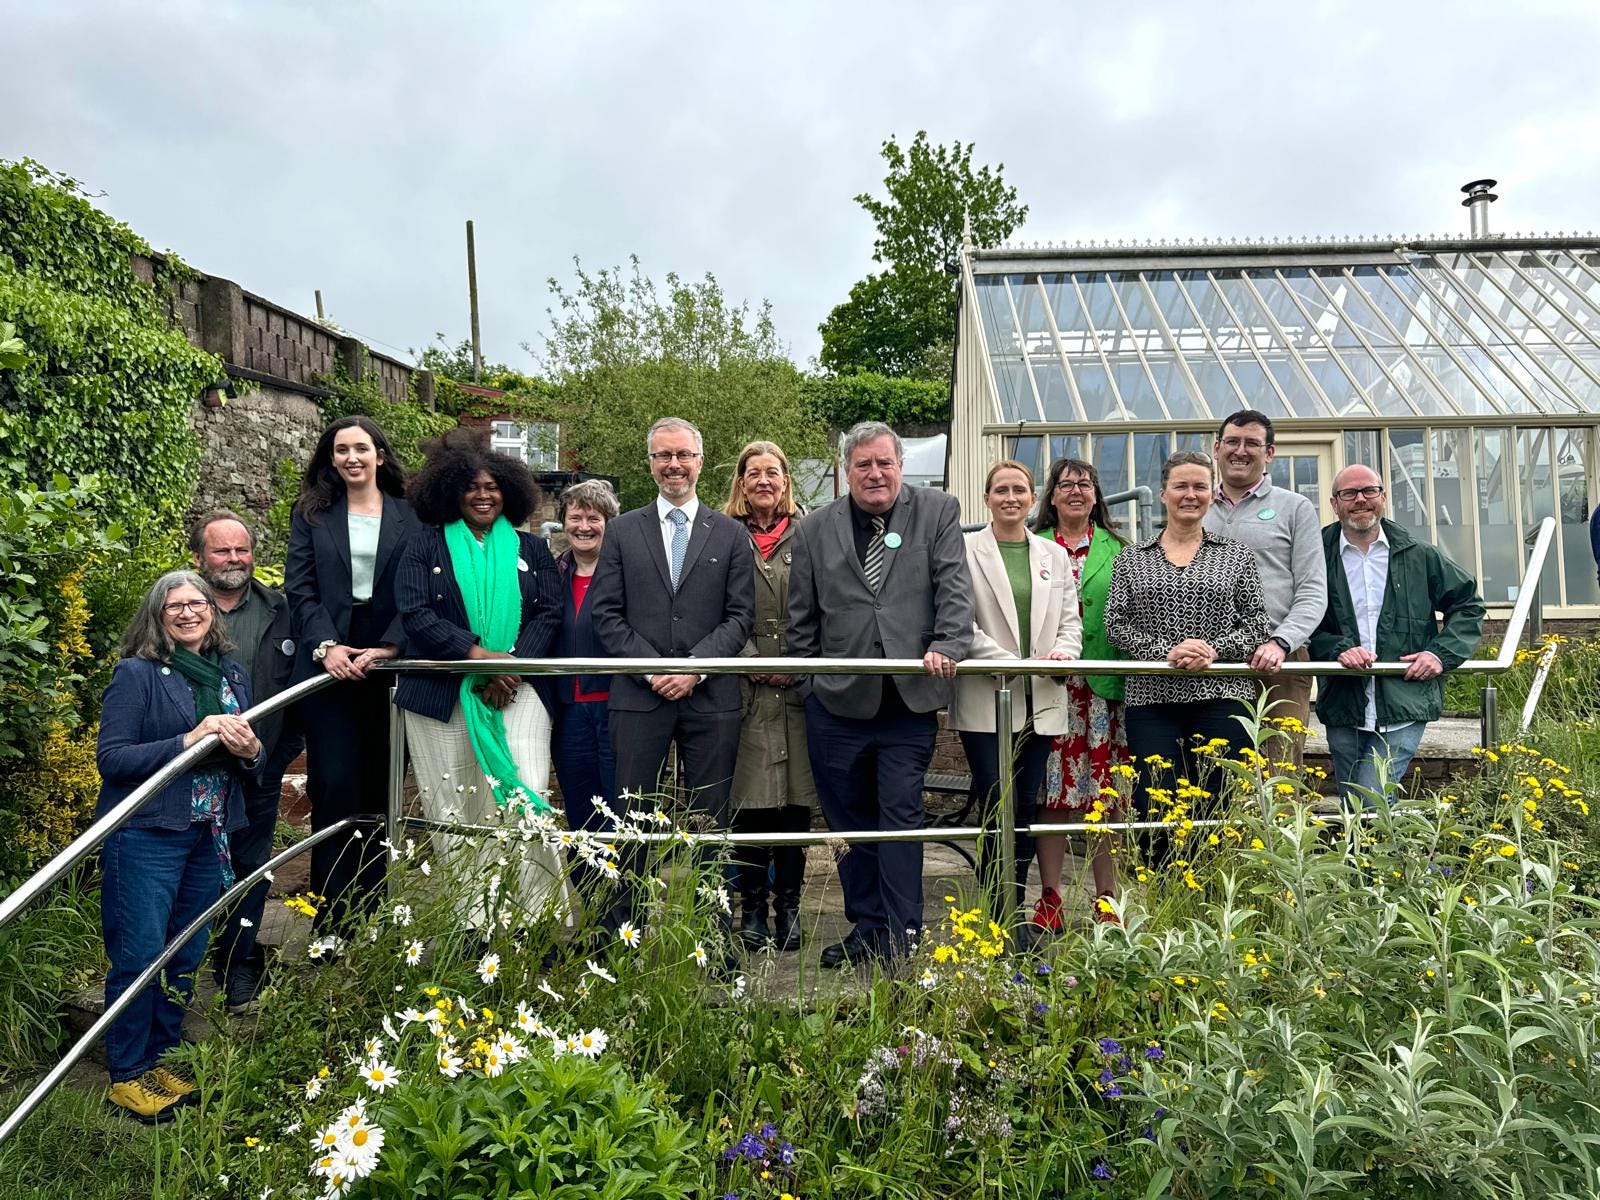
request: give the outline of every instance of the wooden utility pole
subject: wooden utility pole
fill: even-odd
[[[315,298],[316,316],[320,324],[324,319],[324,310],[322,296],[319,288],[314,291]]]
[[[473,377],[475,382],[481,380],[482,366],[478,293],[476,273],[474,231],[473,221],[469,219],[466,223],[466,235],[471,335],[473,355]]]

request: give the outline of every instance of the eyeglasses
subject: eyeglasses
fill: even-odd
[[[1254,451],[1264,449],[1268,443],[1258,439],[1244,438],[1233,436],[1220,439],[1220,445],[1227,450],[1248,449]]]
[[[1069,491],[1076,490],[1092,492],[1096,486],[1093,481],[1085,479],[1076,480],[1062,479],[1056,483],[1056,490]]]
[[[163,611],[167,616],[176,617],[186,612],[197,614],[207,611],[210,607],[210,601],[203,599],[167,603],[163,605]]]
[[[699,457],[701,452],[694,450],[680,450],[678,451],[668,451],[650,452],[649,457],[652,461],[661,464],[671,463],[675,460],[682,463],[688,463]]]
[[[1385,494],[1385,487],[1374,485],[1364,487],[1340,489],[1333,492],[1333,497],[1342,502],[1351,502],[1358,498],[1373,500]]]

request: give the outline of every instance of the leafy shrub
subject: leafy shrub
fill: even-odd
[[[805,392],[810,403],[829,429],[845,430],[862,420],[877,420],[895,426],[945,423],[950,420],[950,389],[947,381],[891,377],[869,371],[836,376],[810,376],[805,381]]]
[[[360,380],[353,381],[341,357],[337,362],[334,374],[317,378],[318,384],[333,391],[333,396],[319,399],[318,404],[326,425],[346,416],[361,414],[371,417],[384,431],[402,462],[409,469],[415,469],[422,461],[421,444],[431,437],[455,427],[456,419],[449,414],[429,411],[414,403],[397,404],[389,400],[374,370],[365,369]],[[304,464],[298,464],[295,483],[298,487],[298,472],[304,469]],[[279,481],[275,478],[275,493]]]

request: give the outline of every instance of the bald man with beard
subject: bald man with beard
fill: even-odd
[[[1382,779],[1399,784],[1429,723],[1443,714],[1443,676],[1471,655],[1481,636],[1485,607],[1475,579],[1435,547],[1415,539],[1406,529],[1385,519],[1386,493],[1380,477],[1366,465],[1351,465],[1335,477],[1331,499],[1338,521],[1322,529],[1329,593],[1328,608],[1309,645],[1312,659],[1338,661],[1347,668],[1363,668],[1377,661],[1407,663],[1404,677],[1345,675],[1322,677],[1317,709],[1327,731],[1336,779],[1349,805],[1372,807]]]

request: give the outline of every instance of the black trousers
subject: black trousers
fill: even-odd
[[[765,905],[769,888],[781,902],[796,900],[803,885],[806,854],[804,846],[769,846],[746,844],[737,847],[734,860],[738,892],[751,903]],[[732,826],[735,833],[769,833],[808,832],[811,824],[811,809],[804,805],[786,805],[775,808],[743,809],[734,814]]]
[[[668,701],[649,711],[614,709],[609,711],[609,728],[615,760],[615,780],[619,793],[618,812],[625,812],[635,804],[650,808],[659,802],[663,788],[662,777],[669,749],[676,744],[681,782],[689,806],[713,829],[727,828],[729,800],[737,756],[741,715],[738,709],[724,713],[708,713],[691,710],[686,700]],[[639,898],[634,888],[624,885],[622,897],[602,921],[611,929],[637,915]],[[622,858],[628,874],[641,872],[646,856],[637,843]]]
[[[1015,736],[1013,757],[1015,826],[1019,829],[1011,849],[1015,865],[1014,893],[1010,898],[999,896],[1001,849],[998,845],[999,763],[999,739],[996,733],[961,731],[959,735],[972,775],[972,793],[980,821],[988,835],[979,853],[979,878],[995,921],[1006,927],[1015,920],[1024,900],[1028,870],[1034,854],[1034,838],[1021,830],[1033,823],[1044,779],[1052,738],[1034,734],[1030,728]]]
[[[806,699],[807,747],[821,804],[830,829],[839,831],[921,829],[924,820],[923,785],[935,744],[937,721],[934,713],[914,713],[899,705],[889,706],[875,718],[861,720],[834,716],[814,694]],[[884,953],[905,954],[912,932],[921,930],[923,922],[923,847],[920,842],[858,842],[851,845],[838,865],[845,914],[861,937]]]
[[[1217,757],[1236,757],[1247,739],[1239,719],[1249,711],[1241,700],[1223,699],[1204,701],[1130,706],[1124,712],[1129,755],[1137,770],[1135,804],[1140,820],[1158,820],[1170,806],[1150,798],[1151,789],[1175,790],[1178,778],[1185,778],[1215,794],[1226,778],[1212,760]],[[1161,866],[1171,858],[1171,838],[1165,831],[1153,831],[1141,841],[1148,862]],[[1228,744],[1219,756],[1196,755],[1193,747],[1219,737]],[[1215,806],[1210,800],[1190,804],[1187,816],[1205,816]],[[1145,760],[1156,755],[1173,765],[1163,769]]]
[[[351,816],[386,814],[390,749],[388,692],[390,679],[374,675],[361,682],[345,683],[320,691],[301,702],[307,753],[307,787],[311,805],[313,831],[319,831]],[[359,839],[349,830],[312,848],[311,889],[324,899],[316,923],[320,930],[339,926],[351,911],[366,914],[375,910],[386,867],[382,825],[369,825],[359,830]],[[370,619],[368,606],[357,604],[352,615],[348,645],[361,648],[379,644],[383,631]]]
[[[276,752],[259,779],[243,785],[247,824],[229,836],[230,853],[236,877],[242,878],[264,865],[270,857],[278,818],[283,776],[288,763],[299,751],[295,748],[288,759],[283,752]],[[270,884],[262,878],[219,919],[212,943],[213,962],[219,983],[225,983],[226,973],[235,967],[259,971],[264,964],[264,955],[257,941]]]

